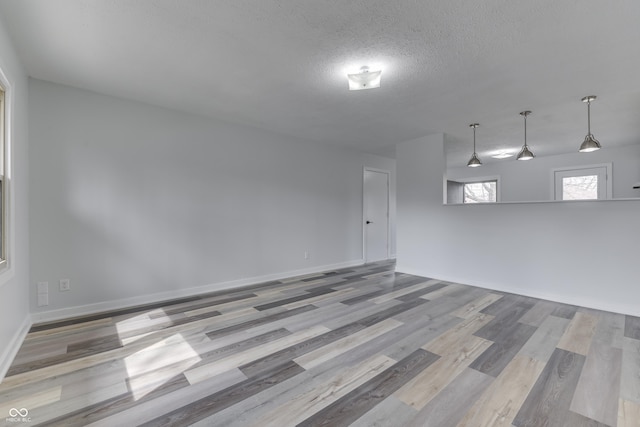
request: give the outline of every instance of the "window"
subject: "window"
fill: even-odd
[[[0,266],[6,265],[7,253],[7,235],[6,219],[7,217],[7,203],[8,197],[6,173],[6,160],[7,162],[6,150],[5,101],[5,93],[4,88],[0,85]]]
[[[446,204],[463,204],[486,203],[495,203],[500,201],[500,176],[485,176],[483,177],[472,177],[446,181]]]
[[[562,177],[562,194],[563,200],[598,199],[598,175],[582,175],[580,176]]]
[[[554,200],[594,200],[611,198],[611,183],[609,179],[611,165],[598,165],[585,167],[568,169],[560,169],[554,171]]]
[[[497,202],[497,180],[489,180],[491,181],[469,182],[463,184],[463,203],[486,203]]]

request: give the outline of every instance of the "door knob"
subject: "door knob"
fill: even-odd
[[[368,220],[367,219],[366,224],[370,224],[374,222]]]

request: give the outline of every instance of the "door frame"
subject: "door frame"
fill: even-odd
[[[367,250],[366,219],[365,180],[366,171],[372,172],[387,174],[387,198],[387,212],[386,219],[387,243],[386,258],[387,260],[391,258],[390,250],[391,250],[390,208],[390,197],[391,171],[383,169],[368,167],[363,167],[362,180],[362,253],[363,262],[367,263]]]

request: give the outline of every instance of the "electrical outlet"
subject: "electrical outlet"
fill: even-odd
[[[48,287],[48,282],[38,282],[37,285],[37,293],[40,294],[47,294],[49,290]]]
[[[44,293],[42,294],[38,294],[37,297],[37,303],[38,307],[47,306],[49,305],[49,297],[48,293]]]
[[[59,290],[62,291],[69,291],[70,289],[70,280],[68,279],[61,279],[59,282]]]

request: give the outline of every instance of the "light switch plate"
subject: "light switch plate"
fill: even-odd
[[[37,293],[40,294],[44,294],[48,293],[49,289],[48,288],[48,282],[38,282],[37,285]]]
[[[59,282],[59,290],[62,291],[69,291],[70,289],[70,280],[68,279],[61,279]]]

